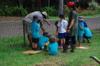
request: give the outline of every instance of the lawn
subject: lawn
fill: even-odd
[[[0,38],[0,66],[35,66],[35,64],[42,63],[49,63],[60,64],[58,65],[63,64],[63,66],[100,66],[99,64],[98,64],[93,60],[88,57],[93,56],[95,56],[99,58],[100,60],[100,31],[93,31],[94,36],[93,36],[91,45],[90,45],[89,49],[76,49],[75,53],[69,53],[71,52],[63,53],[60,51],[59,50],[59,54],[56,56],[49,56],[47,53],[43,52],[42,52],[38,54],[32,55],[28,55],[21,53],[24,51],[30,49],[29,47],[25,47],[23,44],[23,40],[22,37],[5,38]],[[86,46],[86,44],[83,45]],[[56,65],[51,65],[54,66]],[[49,66],[48,64],[47,66]]]

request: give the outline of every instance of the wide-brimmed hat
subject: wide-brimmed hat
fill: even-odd
[[[47,12],[44,11],[41,13],[47,17],[48,16]]]

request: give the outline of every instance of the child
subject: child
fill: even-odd
[[[68,23],[65,19],[64,15],[59,15],[60,20],[58,21],[57,28],[58,32],[57,30],[58,34],[58,36],[60,43],[60,48],[62,48],[64,43],[65,43],[66,30],[68,25]]]
[[[50,42],[48,46],[48,51],[50,55],[57,55],[58,53],[58,44],[56,38],[57,37],[51,36],[50,38]]]
[[[31,24],[32,37],[32,48],[33,50],[37,50],[37,45],[40,37],[41,37],[40,31],[41,30],[40,25],[41,24],[37,23],[38,21],[37,16],[33,16],[33,20]]]
[[[84,28],[85,26],[84,31],[83,40],[86,39],[89,44],[90,42],[90,40],[88,40],[92,38],[92,33],[88,26],[87,25],[85,21],[84,23]]]
[[[84,20],[82,16],[81,16],[77,19],[79,19],[78,28],[78,39],[79,45],[77,46],[81,47],[80,43],[82,42],[84,33]]]
[[[39,38],[39,42],[38,45],[39,49],[44,49],[45,47],[44,48],[45,44],[47,44],[49,41],[49,37],[48,39],[49,34],[46,32],[43,34],[44,35]]]

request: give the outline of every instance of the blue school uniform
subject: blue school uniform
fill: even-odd
[[[90,29],[87,27],[85,27],[84,31],[84,35],[87,37],[91,38],[92,37],[92,33]]]
[[[45,44],[49,41],[49,38],[45,36],[41,36],[39,39],[38,47],[42,49],[43,49]]]
[[[83,37],[84,31],[84,21],[79,21],[78,28],[78,35],[79,37]]]
[[[49,43],[48,47],[48,51],[50,55],[57,55],[58,51],[58,43],[56,42],[51,42],[53,43]]]
[[[33,38],[37,38],[41,37],[40,30],[41,30],[40,26],[41,25],[36,22],[32,21],[31,26],[32,36]]]

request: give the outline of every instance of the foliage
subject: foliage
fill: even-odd
[[[45,11],[50,15],[48,16],[56,16],[58,13],[56,9],[54,8],[56,7],[45,7],[40,10]]]
[[[3,16],[25,16],[27,14],[27,10],[22,7],[23,6],[17,7],[19,6],[10,7],[6,5],[7,6],[1,7],[0,11],[0,15]]]
[[[82,12],[80,15],[88,16],[99,15],[100,13],[100,7],[99,7],[94,10],[89,9]]]
[[[27,10],[22,7],[22,6],[18,7],[14,7],[13,11],[12,12],[13,15],[20,16],[25,16],[27,14]]]
[[[99,7],[98,3],[93,0],[93,1],[89,3],[89,7],[90,5],[89,9],[94,10]]]

